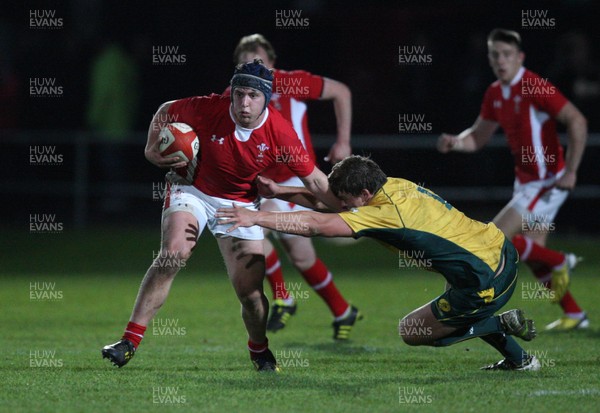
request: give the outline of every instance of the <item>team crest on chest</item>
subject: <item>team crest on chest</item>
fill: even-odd
[[[262,144],[257,145],[257,150],[258,148],[259,152],[257,156],[257,162],[263,162],[264,156],[264,152],[270,149],[265,143],[260,143]]]
[[[500,109],[502,106],[502,101],[500,100],[494,100],[493,103],[493,107],[496,109]]]
[[[513,100],[514,104],[514,111],[517,115],[520,111],[520,104],[522,100],[521,96],[517,95],[518,96],[515,96]]]

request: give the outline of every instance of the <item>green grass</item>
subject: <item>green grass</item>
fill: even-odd
[[[302,283],[307,299],[300,301],[298,311],[284,331],[270,336],[271,347],[286,367],[280,375],[258,374],[252,370],[245,347],[246,338],[237,301],[227,279],[213,239],[204,236],[192,259],[176,279],[168,300],[157,316],[161,322],[178,324],[163,336],[151,325],[133,362],[118,370],[100,357],[100,347],[118,339],[127,320],[142,276],[159,244],[156,232],[102,230],[89,233],[35,234],[5,233],[0,245],[5,255],[0,276],[1,327],[0,411],[23,412],[43,411],[80,412],[136,411],[393,412],[398,411],[477,412],[597,411],[600,404],[600,328],[600,303],[597,299],[598,242],[593,240],[559,240],[553,245],[580,252],[587,256],[573,277],[572,292],[587,309],[593,326],[589,330],[560,334],[543,334],[523,347],[539,355],[546,367],[535,373],[488,372],[478,370],[482,365],[500,360],[501,356],[479,339],[444,348],[410,347],[402,343],[397,333],[398,318],[440,294],[444,283],[440,276],[422,271],[399,271],[395,255],[368,240],[345,248],[317,241],[322,257],[335,272],[336,281],[342,292],[365,313],[365,319],[357,324],[349,343],[333,343],[330,314],[320,298]],[[560,310],[546,301],[522,299],[521,283],[534,281],[527,269],[522,268],[519,286],[508,307],[522,307],[540,328],[560,315]],[[30,284],[53,283],[56,300],[31,300]],[[400,403],[399,395],[409,396],[417,392],[420,403]],[[294,271],[288,270],[287,282],[303,282]]]

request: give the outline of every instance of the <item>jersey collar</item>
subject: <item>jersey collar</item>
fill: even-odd
[[[513,79],[510,83],[510,85],[511,87],[518,83],[521,79],[523,76],[526,69],[522,66],[517,73]]]
[[[259,125],[254,128],[248,129],[250,128],[245,128],[241,126],[237,123],[233,114],[231,106],[230,105],[229,110],[230,116],[235,125],[235,132],[234,134],[236,139],[242,142],[246,142],[250,137],[252,132],[257,129],[261,128],[269,117],[269,111],[268,106],[265,110],[265,113],[263,119]]]

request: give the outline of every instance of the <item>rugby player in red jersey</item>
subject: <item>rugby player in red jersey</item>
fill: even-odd
[[[587,121],[577,108],[563,96],[559,90],[547,80],[523,67],[524,54],[521,48],[521,38],[517,32],[495,28],[488,37],[488,56],[491,67],[498,80],[491,84],[486,91],[479,116],[473,125],[458,135],[442,134],[438,141],[438,150],[443,153],[450,151],[473,152],[483,147],[490,139],[499,126],[503,129],[515,163],[515,180],[513,197],[494,219],[494,223],[510,238],[517,249],[521,260],[527,263],[540,283],[554,291],[553,302],[559,302],[565,314],[558,320],[546,326],[547,330],[561,331],[589,327],[586,313],[580,308],[568,290],[569,271],[576,263],[578,257],[545,248],[546,240],[554,218],[576,183],[577,171],[583,155],[587,137]],[[556,127],[558,122],[566,126],[569,147],[564,157]]]
[[[277,111],[269,110],[268,105],[272,91],[273,73],[258,59],[252,62],[238,65],[231,80],[231,97],[214,94],[172,101],[163,104],[155,115],[150,126],[145,153],[147,159],[156,166],[167,168],[180,168],[186,164],[177,158],[166,158],[160,155],[158,133],[164,125],[164,119],[175,119],[191,126],[200,138],[200,159],[185,180],[168,184],[163,210],[161,230],[162,234],[160,253],[148,270],[141,284],[131,317],[121,340],[102,349],[102,355],[121,368],[132,358],[143,337],[146,327],[166,299],[175,276],[182,265],[191,255],[198,238],[207,226],[216,238],[227,269],[227,273],[242,307],[242,316],[248,335],[248,346],[253,364],[258,371],[278,371],[277,362],[269,349],[266,333],[268,302],[262,287],[265,270],[262,228],[258,227],[227,233],[227,227],[213,217],[218,207],[234,205],[254,209],[257,196],[256,176],[279,161],[282,152],[292,150],[302,154],[307,154],[292,127]],[[327,178],[315,165],[309,156],[284,162],[297,176],[327,204],[338,206],[339,202],[328,190]]]
[[[301,70],[287,71],[274,68],[276,56],[274,48],[268,40],[260,34],[253,34],[241,38],[234,52],[234,62],[237,64],[250,61],[257,57],[264,61],[265,65],[274,71],[273,93],[270,105],[280,112],[293,126],[311,159],[316,163],[316,158],[308,126],[306,101],[315,100],[332,100],[337,124],[337,138],[325,159],[334,164],[351,154],[350,138],[352,110],[351,105],[351,92],[346,85],[338,81]],[[308,283],[326,303],[333,316],[333,337],[337,340],[347,340],[353,326],[362,316],[356,307],[349,304],[336,287],[330,269],[318,258],[311,239],[281,232],[276,232],[276,238],[280,241],[293,265]],[[278,254],[270,240],[265,237],[266,274],[273,293],[274,300],[267,326],[267,330],[275,332],[285,327],[289,317],[296,313],[297,303],[293,295],[296,291],[289,292],[286,286]],[[284,186],[302,186],[302,181],[282,163],[260,174]],[[302,206],[276,199],[263,199],[260,210],[288,212],[308,210]],[[299,154],[290,151],[282,155],[282,159],[298,157]]]

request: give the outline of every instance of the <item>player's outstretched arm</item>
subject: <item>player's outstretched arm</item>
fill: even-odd
[[[451,151],[462,152],[474,152],[480,149],[487,144],[498,127],[498,123],[478,117],[472,127],[465,130],[458,135],[453,135],[444,133],[438,138],[437,145],[437,149],[442,153],[447,153]]]
[[[325,211],[329,210],[327,206],[316,198],[309,190],[304,187],[280,186],[271,179],[260,176],[256,179],[259,195],[268,199],[275,198],[303,206],[314,210]]]
[[[588,132],[586,119],[580,111],[569,101],[560,111],[557,116],[557,120],[566,126],[567,130],[568,144],[565,158],[566,166],[565,174],[556,182],[556,187],[560,189],[571,190],[575,188],[577,177],[577,171],[583,155],[587,139]]]
[[[153,117],[149,127],[147,142],[145,149],[145,156],[148,161],[157,166],[163,168],[177,168],[186,166],[187,162],[183,161],[178,157],[165,158],[160,154],[159,145],[160,147],[159,133],[162,128],[166,126],[167,122],[164,120],[169,119],[168,110],[171,105],[172,101],[161,105]]]
[[[350,141],[351,137],[352,105],[352,95],[350,90],[344,83],[328,78],[323,78],[324,82],[322,96],[322,100],[333,100],[334,112],[336,117],[337,131],[337,137],[336,141],[325,158],[325,160],[334,164],[340,161],[351,154],[351,145]]]
[[[234,206],[231,208],[221,208],[217,210],[215,217],[219,218],[221,224],[229,224],[233,225],[226,232],[230,232],[240,227],[248,227],[256,225],[280,232],[304,236],[349,237],[353,236],[353,231],[338,214],[328,214],[311,211],[290,212],[286,213],[279,212],[259,211],[252,211],[246,208]]]
[[[341,202],[330,190],[327,176],[317,167],[315,166],[312,173],[301,179],[308,190],[331,211],[338,212],[342,210],[342,206]]]

